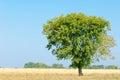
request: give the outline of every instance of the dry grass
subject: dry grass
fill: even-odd
[[[89,70],[85,69],[83,70],[84,76],[80,77],[78,76],[77,71],[78,70],[72,69],[0,69],[0,80],[120,80],[120,70],[103,70],[105,69],[101,70]]]

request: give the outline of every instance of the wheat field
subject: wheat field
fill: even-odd
[[[83,69],[84,76],[79,77],[76,69],[13,69],[1,68],[0,71],[0,80],[120,80],[120,70],[116,70],[104,69],[96,69],[98,70],[92,69]]]

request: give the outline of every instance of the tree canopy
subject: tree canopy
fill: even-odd
[[[50,20],[45,24],[43,26],[43,32],[46,36],[48,40],[47,48],[50,50],[51,48],[52,50],[52,54],[56,56],[58,60],[65,59],[70,59],[72,63],[71,62],[71,67],[78,68],[79,74],[80,75],[82,75],[82,71],[81,69],[86,66],[87,66],[92,62],[96,60],[96,59],[99,60],[99,57],[110,56],[111,56],[110,52],[110,48],[114,46],[115,44],[113,39],[111,36],[107,35],[107,31],[109,31],[111,30],[109,21],[105,20],[104,18],[93,16],[87,16],[82,13],[70,13],[72,14],[63,15],[54,18]]]

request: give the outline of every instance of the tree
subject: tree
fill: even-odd
[[[37,64],[36,62],[36,67],[39,68],[48,68],[49,66],[43,63],[39,62]]]
[[[104,69],[104,65],[92,65],[85,68],[89,69]]]
[[[35,64],[36,63],[30,62],[26,63],[25,62],[24,68],[34,68]]]
[[[114,65],[110,65],[105,67],[107,69],[118,69],[118,67]]]
[[[55,68],[64,68],[63,65],[64,64],[54,64],[50,67]]]
[[[24,67],[25,68],[47,68],[50,67],[45,64],[40,62],[35,63],[31,62],[29,62],[25,64]]]
[[[70,66],[74,68],[78,68],[79,76],[82,75],[83,75],[82,70],[83,67],[90,65],[90,63],[94,61],[99,60],[99,57],[102,56],[102,57],[110,55],[110,51],[109,49],[115,45],[113,44],[112,45],[110,44],[115,42],[114,41],[114,39],[107,35],[107,31],[110,31],[110,26],[109,21],[106,20],[100,17],[92,16],[87,16],[81,13],[72,13],[70,14],[65,15],[67,16],[62,15],[58,17],[52,19],[47,21],[47,23],[43,25],[43,34],[47,36],[48,42],[47,46],[48,50],[52,49],[52,54],[56,56],[58,60],[65,59],[70,59],[72,63],[71,64]],[[104,43],[107,41],[110,41],[112,43],[109,44]],[[106,38],[110,38],[111,39],[106,39]]]

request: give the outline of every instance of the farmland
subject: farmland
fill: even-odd
[[[0,80],[120,80],[120,70],[104,69],[96,69],[98,70],[92,69],[83,69],[84,76],[79,77],[77,73],[77,70],[75,69],[15,69],[1,68],[0,71]]]

